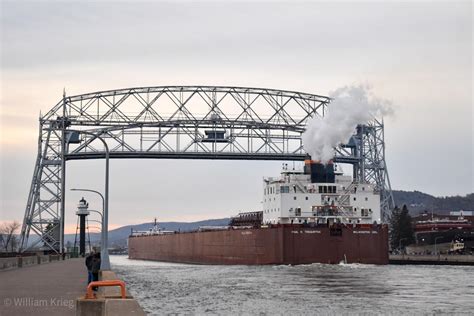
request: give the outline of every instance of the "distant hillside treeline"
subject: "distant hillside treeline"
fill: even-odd
[[[464,196],[434,197],[434,196],[418,191],[402,191],[394,190],[393,195],[397,206],[401,207],[406,204],[412,214],[418,214],[418,212],[427,210],[442,213],[449,213],[449,211],[466,210],[474,210],[474,192]]]

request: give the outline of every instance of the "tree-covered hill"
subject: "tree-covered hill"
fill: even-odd
[[[474,210],[474,193],[467,194],[466,196],[457,196],[437,197],[418,191],[402,191],[394,190],[393,193],[396,205],[400,206],[407,205],[411,214],[417,214],[421,211],[426,211],[424,210],[433,211],[442,214],[446,214],[451,211],[466,210]]]

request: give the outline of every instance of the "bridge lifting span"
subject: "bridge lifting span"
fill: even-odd
[[[65,96],[48,113],[39,119],[38,152],[24,216],[21,234],[21,251],[40,246],[59,252],[63,249],[64,224],[66,161],[71,160],[105,158],[105,151],[97,137],[104,139],[110,149],[110,158],[212,159],[303,161],[307,156],[302,143],[302,134],[305,130],[308,119],[314,116],[324,117],[331,100],[324,96],[299,92],[257,88],[204,86],[158,86],[104,91],[72,96]],[[353,164],[356,180],[374,184],[381,195],[382,212],[386,216],[394,204],[385,161],[384,124],[375,117],[370,123],[357,127],[350,143],[336,147],[335,162]],[[40,237],[28,242],[32,233]]]

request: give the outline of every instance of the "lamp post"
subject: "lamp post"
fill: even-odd
[[[97,223],[102,224],[102,222],[97,220],[88,220],[88,222],[93,222]]]
[[[443,236],[437,236],[439,237],[435,237],[435,255],[438,254],[437,249],[437,240],[443,238]]]
[[[93,190],[83,189],[86,191],[98,193],[102,197],[103,201],[102,227],[101,267],[101,270],[110,270],[110,262],[108,250],[108,210],[109,188],[109,149],[107,144],[105,140],[98,135],[94,133],[86,131],[78,130],[68,130],[68,132],[74,132],[86,134],[98,139],[103,143],[106,153],[105,159],[106,159],[105,181],[105,185],[104,196],[98,192]]]
[[[71,191],[79,191],[90,192],[98,194],[101,197],[102,201],[102,212],[104,211],[105,203],[104,197],[99,191],[88,189],[76,188],[72,188]],[[89,210],[90,211],[96,212],[102,215],[101,213],[97,211]]]
[[[88,220],[88,222],[94,222],[100,224],[101,224],[100,230],[101,238],[101,246],[102,244],[103,231],[102,228],[103,228],[102,225],[102,221],[94,220]],[[87,227],[94,228],[100,228],[97,226],[89,226]],[[97,212],[97,213],[101,214],[98,212]],[[95,233],[94,231],[93,233]]]
[[[93,212],[99,214],[101,218],[101,222],[102,224],[103,217],[102,212],[100,212],[96,210],[89,210],[89,212]]]

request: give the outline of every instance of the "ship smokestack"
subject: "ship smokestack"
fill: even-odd
[[[335,183],[335,179],[334,166],[332,159],[326,164],[321,163],[321,161],[317,161],[309,159],[305,159],[304,174],[311,174],[311,183]]]

